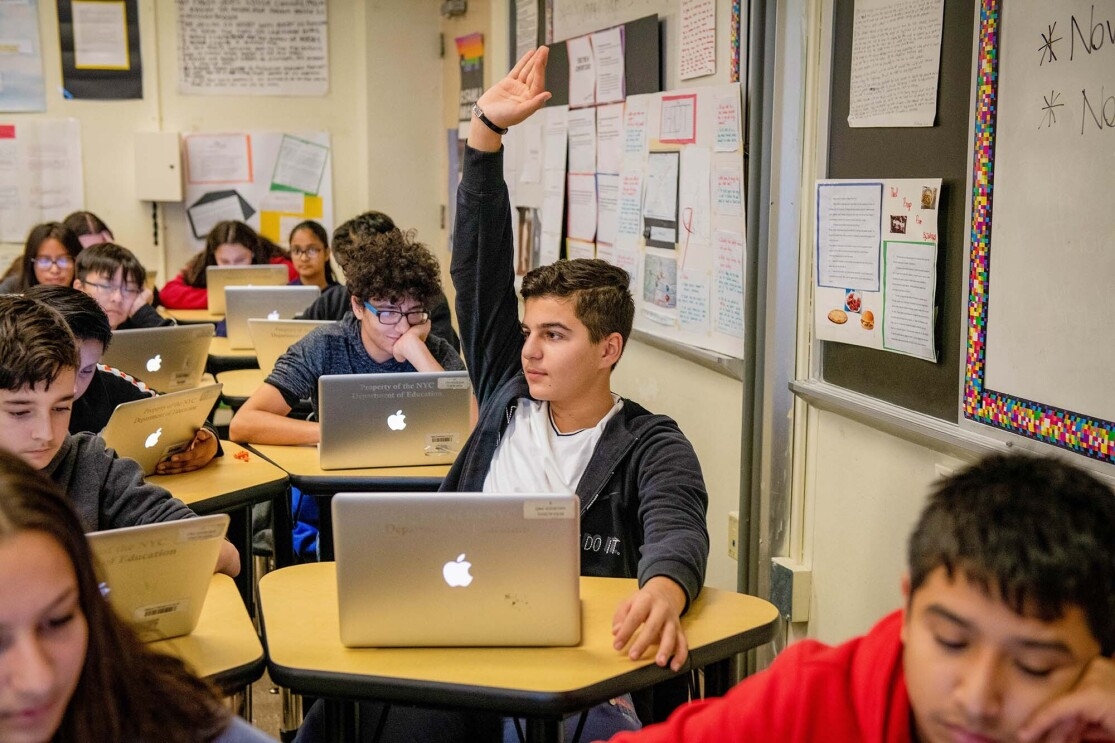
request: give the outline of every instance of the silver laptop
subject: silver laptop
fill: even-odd
[[[102,356],[101,363],[114,367],[142,380],[150,387],[161,392],[173,392],[197,387],[205,370],[210,345],[216,328],[210,323],[115,331],[108,348]]]
[[[159,461],[188,447],[199,428],[203,425],[219,398],[222,385],[219,383],[120,404],[114,410],[102,434],[106,444],[120,456],[137,460],[146,475],[153,474]]]
[[[442,493],[339,493],[332,501],[341,643],[349,647],[428,646],[566,646],[581,642],[579,501],[576,495]]]
[[[227,336],[231,349],[248,349],[253,347],[247,323],[250,318],[262,318],[276,320],[293,318],[305,310],[321,293],[317,286],[288,285],[272,287],[250,286],[229,286],[225,288]]]
[[[316,327],[333,324],[334,321],[304,320],[274,320],[251,318],[247,324],[260,368],[265,376],[271,373],[277,360],[291,345],[300,340]]]
[[[225,287],[230,286],[284,286],[290,282],[287,265],[283,264],[268,264],[263,265],[229,266],[210,266],[206,267],[207,305],[210,314],[223,315],[226,311]]]
[[[452,463],[470,432],[469,409],[471,387],[467,371],[449,372],[341,375],[325,375],[318,379],[318,416],[320,423],[319,466],[324,469],[407,466]]]
[[[205,516],[90,533],[86,537],[99,566],[98,574],[110,602],[118,614],[132,625],[144,641],[152,641],[189,634],[197,625],[229,522],[227,513]]]

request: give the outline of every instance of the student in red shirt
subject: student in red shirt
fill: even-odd
[[[743,681],[723,698],[692,703],[676,711],[665,723],[612,737],[613,743],[740,741],[896,743],[1043,743],[1115,741],[1115,493],[1095,477],[1057,459],[999,455],[988,458],[942,482],[932,494],[909,541],[907,574],[901,583],[906,606],[883,619],[868,634],[833,648],[809,639],[789,646],[769,669]]]
[[[204,249],[190,260],[179,274],[162,288],[159,295],[160,301],[165,307],[172,309],[207,309],[206,267],[214,265],[227,266],[262,264],[282,264],[288,267],[288,281],[296,279],[299,275],[286,251],[257,234],[251,227],[240,221],[228,220],[217,223],[209,232]]]

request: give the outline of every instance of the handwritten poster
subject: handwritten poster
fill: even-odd
[[[326,0],[302,0],[295,4],[282,0],[223,0],[219,4],[206,0],[177,0],[179,93],[196,95],[275,95],[322,96],[329,91]]]
[[[5,120],[0,116],[0,242],[23,243],[29,230],[36,224],[49,221],[59,221],[72,211],[83,208],[83,178],[80,125],[78,119],[33,119]]]
[[[941,46],[944,0],[855,0],[850,87],[849,127],[931,127],[935,120]]]
[[[814,329],[818,339],[895,351],[935,362],[936,266],[941,178],[920,179],[860,180],[832,180],[817,182],[816,249],[814,300]]]
[[[716,70],[715,60],[716,44],[716,0],[681,0],[680,7],[681,27],[680,31],[679,78],[685,80],[714,74]]]

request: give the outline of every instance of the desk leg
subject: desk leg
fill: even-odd
[[[319,535],[318,539],[319,551],[319,558],[322,562],[335,560],[331,505],[332,495],[315,495],[319,512]]]
[[[525,737],[526,743],[562,743],[564,739],[564,728],[561,717],[557,718],[526,718],[525,723]]]
[[[230,510],[229,515],[230,519],[228,533],[230,540],[239,551],[240,563],[240,574],[234,579],[243,599],[249,615],[254,617],[254,563],[252,553],[252,537],[251,506]]]
[[[732,665],[734,659],[730,658],[710,664],[703,669],[704,679],[704,687],[702,696],[706,698],[723,696],[733,685],[733,678]]]
[[[356,703],[349,701],[334,699],[326,699],[324,702],[325,706],[327,734],[327,741],[339,743],[355,743],[358,734],[357,725]]]
[[[294,563],[293,553],[291,503],[291,494],[289,486],[272,500],[272,534],[274,559],[276,568],[289,566]]]

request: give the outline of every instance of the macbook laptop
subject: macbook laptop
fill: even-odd
[[[99,566],[98,574],[109,601],[118,614],[132,625],[144,641],[151,641],[175,637],[190,633],[197,625],[229,522],[227,513],[89,533],[86,538]]]
[[[262,265],[230,266],[210,266],[206,267],[207,305],[210,314],[221,315],[226,313],[225,287],[230,286],[283,286],[288,284],[290,280],[286,264]]]
[[[251,286],[229,286],[225,288],[227,336],[231,349],[247,349],[253,347],[247,323],[250,318],[263,318],[275,320],[293,318],[305,310],[321,293],[317,286],[290,285],[273,287]]]
[[[325,375],[318,379],[318,416],[320,423],[319,466],[323,469],[332,469],[451,464],[470,433],[469,410],[471,387],[466,371],[450,372],[342,375]]]
[[[207,323],[115,331],[110,345],[101,358],[101,363],[114,367],[142,380],[150,387],[161,392],[172,392],[197,387],[205,370],[209,349],[215,330],[214,325]]]
[[[260,368],[265,376],[271,373],[278,358],[292,345],[316,327],[333,324],[333,321],[306,320],[274,320],[251,318],[247,324]]]
[[[438,493],[339,493],[332,501],[341,643],[349,647],[430,646],[569,646],[581,642],[579,500],[574,494]]]
[[[115,409],[101,435],[109,448],[114,449],[119,456],[134,459],[139,463],[145,475],[153,474],[159,461],[168,456],[183,450],[189,445],[197,431],[204,423],[219,398],[222,385],[218,383],[196,388],[120,404]]]

